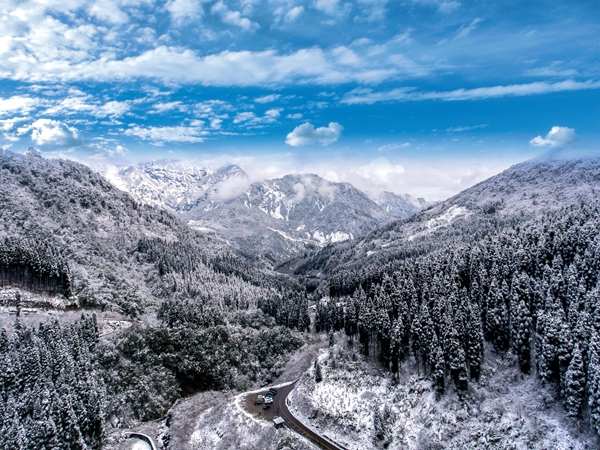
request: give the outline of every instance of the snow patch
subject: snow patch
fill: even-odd
[[[430,234],[439,229],[450,225],[460,217],[467,218],[472,213],[466,208],[453,205],[444,213],[427,221],[426,224],[426,229],[409,236],[407,240],[411,241],[418,237],[421,237]]]
[[[322,244],[337,242],[341,242],[346,240],[353,239],[353,235],[351,233],[347,233],[339,231],[333,232],[326,235],[322,232],[318,230],[316,230],[311,237],[316,240]]]

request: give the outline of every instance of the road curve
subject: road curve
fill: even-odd
[[[291,430],[306,438],[321,448],[327,450],[345,450],[344,448],[332,442],[328,439],[318,434],[298,420],[290,411],[286,401],[290,392],[293,390],[298,380],[297,380],[287,385],[279,387],[273,403],[270,409],[285,420],[284,425]]]
[[[141,440],[145,442],[150,446],[151,450],[157,450],[152,439],[148,436],[144,434],[135,432],[131,432],[129,435],[130,438],[133,438]]]

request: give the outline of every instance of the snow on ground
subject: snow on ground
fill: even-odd
[[[131,450],[151,450],[151,448],[146,442],[139,440],[136,439],[132,447],[131,446]]]
[[[45,293],[34,293],[27,290],[16,287],[8,286],[2,286],[0,289],[0,305],[7,306],[14,306],[16,295],[20,294],[22,307],[32,306],[63,309],[78,306],[76,299],[68,299],[61,295],[52,296]]]
[[[160,450],[164,449],[167,442],[170,450],[223,450],[227,449],[246,450],[317,450],[308,440],[286,429],[275,430],[273,423],[254,416],[245,411],[241,403],[247,393],[208,391],[179,400],[171,409],[165,419],[144,423],[132,430],[109,430],[109,438],[104,450],[131,450],[132,440],[126,438],[131,431],[144,433],[152,437]],[[306,344],[295,353],[286,364],[282,374],[272,383],[275,387],[295,380],[309,368],[320,349],[327,346],[328,338],[323,335],[310,335]]]
[[[292,432],[286,429],[276,429],[272,423],[252,417],[249,413],[244,412],[239,403],[244,394],[240,394],[235,397],[233,393],[221,392],[205,392],[180,401],[171,411],[169,419],[170,425],[168,432],[169,440],[169,449],[186,450],[208,449],[215,450],[237,449],[242,450],[276,449],[315,450],[312,445]]]
[[[356,353],[343,342],[319,356],[324,380],[317,384],[314,379],[314,370],[309,371],[300,381],[291,396],[293,413],[300,419],[319,432],[350,449],[357,450],[382,448],[397,449],[599,449],[597,436],[576,428],[576,424],[565,417],[564,409],[554,401],[550,390],[542,385],[536,377],[522,375],[513,359],[500,357],[488,350],[480,383],[472,383],[463,402],[452,388],[437,402],[429,380],[417,374],[414,367],[400,375],[400,382],[394,382],[390,376],[383,373],[371,362]],[[380,419],[380,426],[376,428],[376,414]]]
[[[467,208],[454,205],[445,212],[431,219],[426,222],[426,228],[409,236],[407,239],[411,241],[419,237],[431,234],[439,229],[450,225],[459,218],[467,218],[470,214]]]

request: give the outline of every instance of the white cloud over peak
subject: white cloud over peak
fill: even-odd
[[[298,126],[286,136],[286,144],[296,147],[313,144],[318,142],[324,145],[328,145],[338,140],[342,132],[343,128],[339,123],[333,122],[329,123],[328,127],[323,127],[315,128],[310,122],[306,122],[303,124]]]
[[[538,147],[542,146],[561,147],[568,145],[576,141],[577,137],[574,129],[566,127],[554,126],[546,136],[544,139],[541,135],[534,138],[530,141],[530,145]]]
[[[49,146],[69,148],[79,146],[83,144],[83,140],[77,129],[57,120],[45,119],[39,119],[34,122],[19,128],[17,132],[21,135],[31,132],[31,138],[34,143],[41,146]]]

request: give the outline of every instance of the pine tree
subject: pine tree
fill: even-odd
[[[588,387],[589,397],[588,402],[589,406],[590,420],[597,433],[600,434],[600,334],[596,328],[592,333],[590,344],[590,352],[588,368]]]
[[[520,368],[525,373],[529,373],[531,366],[531,322],[532,324],[531,314],[527,305],[524,299],[520,299],[520,301],[515,305],[516,311],[513,312],[513,334],[512,339],[513,343],[513,347],[518,357]]]
[[[585,375],[582,356],[578,344],[575,344],[572,358],[565,375],[566,393],[565,405],[567,410],[567,413],[570,417],[577,418],[581,416],[581,410],[585,387]]]
[[[433,379],[436,392],[436,396],[438,399],[444,394],[445,390],[445,366],[446,366],[442,349],[440,345],[439,340],[436,335],[433,345],[431,359],[431,374]]]
[[[322,380],[323,379],[322,374],[322,370],[320,365],[317,359],[316,359],[314,364],[315,380],[316,383],[320,383]]]
[[[470,370],[470,375],[472,379],[479,380],[481,372],[481,368],[483,361],[483,353],[484,347],[483,331],[478,307],[476,305],[469,305],[468,314],[467,340],[466,347],[466,355]]]

